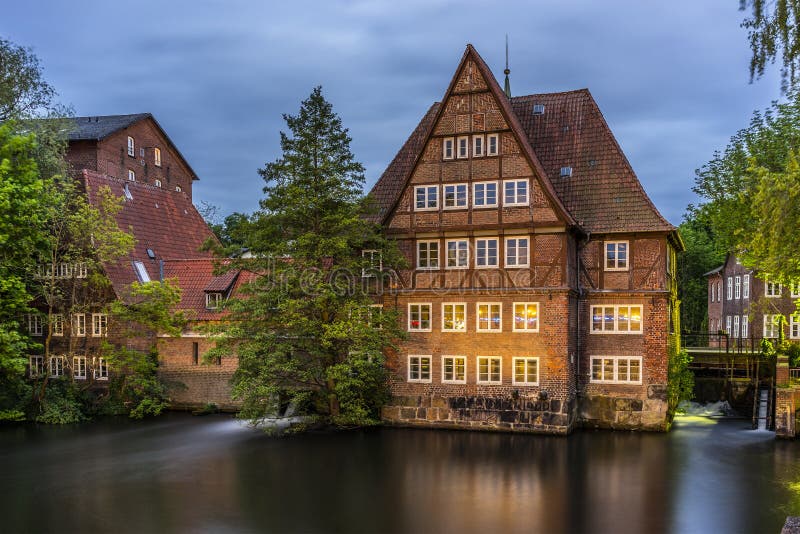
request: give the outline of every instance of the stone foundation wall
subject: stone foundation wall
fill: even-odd
[[[781,438],[795,438],[797,435],[800,421],[798,421],[798,411],[800,408],[800,387],[794,387],[785,388],[781,387],[776,388],[775,409],[775,429],[776,437]]]
[[[170,407],[174,409],[188,409],[201,408],[209,404],[214,404],[220,409],[226,411],[237,411],[242,406],[239,402],[231,399],[231,387],[230,382],[235,372],[215,369],[208,370],[203,368],[192,370],[172,370],[159,372],[161,378],[172,384],[169,388],[169,393],[171,401]]]
[[[668,408],[666,386],[650,385],[647,389],[646,398],[634,397],[599,395],[585,395],[579,400],[578,418],[581,425],[586,427],[656,431],[664,431],[668,430],[667,412]]]
[[[575,423],[575,400],[564,401],[556,399],[551,399],[474,396],[462,397],[406,396],[404,397],[393,397],[389,405],[384,407],[382,417],[387,424],[403,426],[421,426],[445,428],[559,434],[569,434]]]

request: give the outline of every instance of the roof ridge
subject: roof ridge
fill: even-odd
[[[512,96],[511,99],[513,100],[517,99],[521,99],[539,96],[550,96],[565,95],[575,93],[589,92],[589,88],[580,88],[576,89],[563,91],[552,92],[538,93],[533,93],[525,95]]]

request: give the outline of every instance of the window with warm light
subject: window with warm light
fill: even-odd
[[[466,303],[442,303],[442,331],[447,332],[466,332],[466,327],[467,314],[466,311]]]
[[[513,331],[520,332],[539,332],[539,303],[533,302],[513,302],[514,314],[514,318]]]
[[[477,383],[482,384],[500,384],[502,381],[502,359],[498,357],[479,356],[477,359]]]
[[[161,158],[161,152],[160,148],[154,148],[154,165],[158,167],[161,167],[162,163]]]
[[[513,374],[513,384],[516,385],[537,386],[539,382],[538,378],[539,364],[538,358],[516,357],[513,360],[514,373]]]
[[[596,306],[591,306],[592,328],[591,333],[597,333],[642,334],[642,305],[598,305]]]
[[[476,303],[477,312],[476,317],[477,324],[476,328],[478,332],[488,332],[497,333],[502,331],[502,303]]]

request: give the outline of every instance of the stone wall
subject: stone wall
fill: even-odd
[[[581,426],[598,428],[663,431],[668,430],[667,415],[668,406],[667,397],[667,385],[648,385],[646,396],[642,399],[638,394],[638,388],[629,395],[620,390],[614,394],[592,394],[581,397],[579,403],[578,416]]]
[[[780,387],[776,388],[775,412],[775,429],[776,437],[781,438],[793,438],[797,436],[800,421],[798,421],[798,411],[800,408],[800,387],[795,386],[793,387]]]

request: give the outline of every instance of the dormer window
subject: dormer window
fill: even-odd
[[[127,152],[129,156],[134,157],[135,157],[135,145],[134,138],[128,135],[127,140]]]
[[[443,141],[443,159],[449,160],[454,158],[454,138],[444,138]]]
[[[223,294],[220,292],[207,292],[206,295],[206,303],[205,305],[206,309],[213,310],[221,308],[223,299]]]
[[[161,152],[160,148],[154,148],[154,162],[155,166],[160,167],[161,167],[162,164],[161,159]]]

